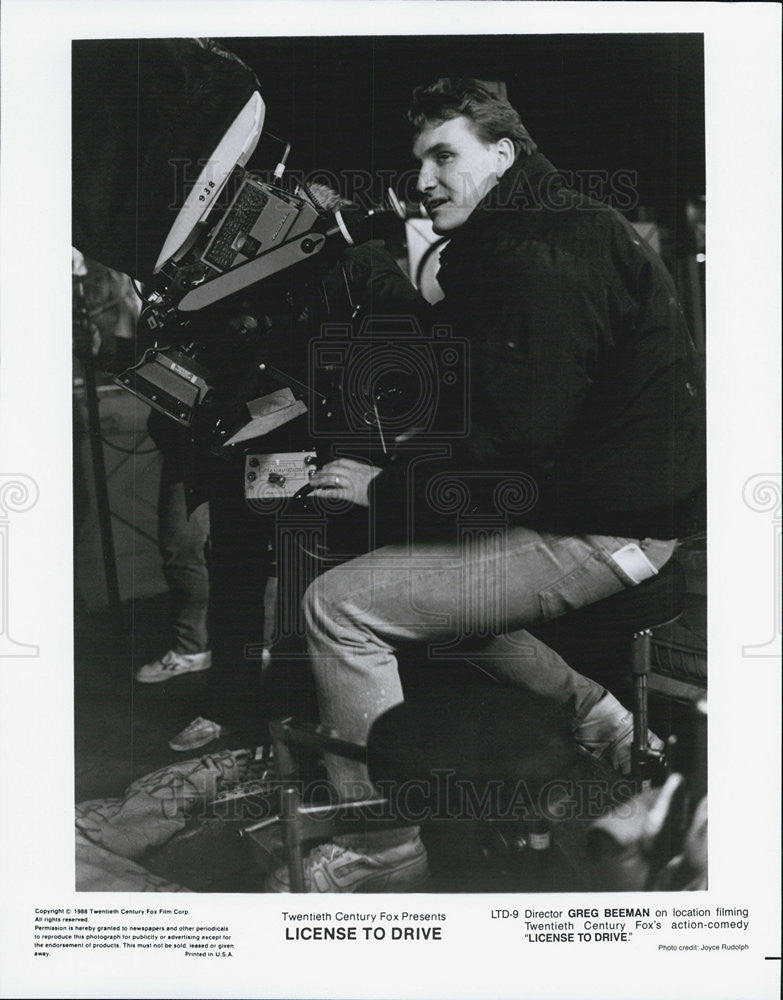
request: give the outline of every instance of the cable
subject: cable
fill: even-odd
[[[142,455],[151,454],[159,450],[156,446],[141,450],[135,445],[131,448],[125,448],[112,442],[102,434],[99,434],[101,442],[111,449],[129,455]],[[142,442],[150,438],[150,434],[145,432],[137,441]],[[100,408],[100,397],[96,396],[96,403]],[[87,389],[85,384],[84,390],[86,393]]]
[[[159,450],[156,445],[155,447],[140,450],[135,446],[132,448],[125,448],[110,441],[105,436],[101,435],[101,440],[105,445],[113,450],[130,455],[142,455],[151,454]],[[150,437],[147,432],[139,440],[141,443]]]

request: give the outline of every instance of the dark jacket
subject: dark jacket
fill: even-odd
[[[704,485],[704,393],[692,344],[671,278],[660,259],[618,212],[568,189],[552,165],[537,153],[510,169],[443,249],[439,277],[446,299],[435,308],[435,319],[470,343],[468,435],[452,443],[450,459],[418,469],[415,520],[426,521],[426,477],[445,470],[484,470],[486,483],[473,492],[477,509],[495,510],[491,486],[508,473],[524,473],[530,483],[528,500],[510,520],[558,532],[670,538],[688,531],[693,522],[696,499]],[[380,507],[395,488],[389,475],[379,477],[373,495]]]

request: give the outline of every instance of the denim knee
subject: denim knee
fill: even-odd
[[[337,632],[336,621],[339,615],[344,618],[339,612],[339,608],[330,596],[329,574],[327,573],[316,578],[307,588],[302,599],[302,605],[307,637],[319,636],[335,642],[340,641]]]
[[[363,620],[362,603],[355,590],[356,576],[347,577],[338,567],[316,578],[308,587],[302,600],[302,606],[308,643],[326,644],[335,647],[351,647],[364,646],[373,631],[369,623]],[[346,651],[334,648],[334,652],[340,655]]]

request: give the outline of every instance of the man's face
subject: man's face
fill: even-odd
[[[423,201],[432,220],[435,233],[442,234],[456,229],[466,221],[477,204],[495,184],[507,165],[509,140],[486,143],[477,136],[470,121],[463,115],[426,128],[415,138],[412,155],[421,163],[417,187],[423,196]]]

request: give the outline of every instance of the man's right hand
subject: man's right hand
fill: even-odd
[[[370,503],[369,496],[369,485],[382,471],[380,467],[346,458],[340,458],[328,463],[313,475],[310,481],[311,495],[344,499],[357,505],[368,508]]]

